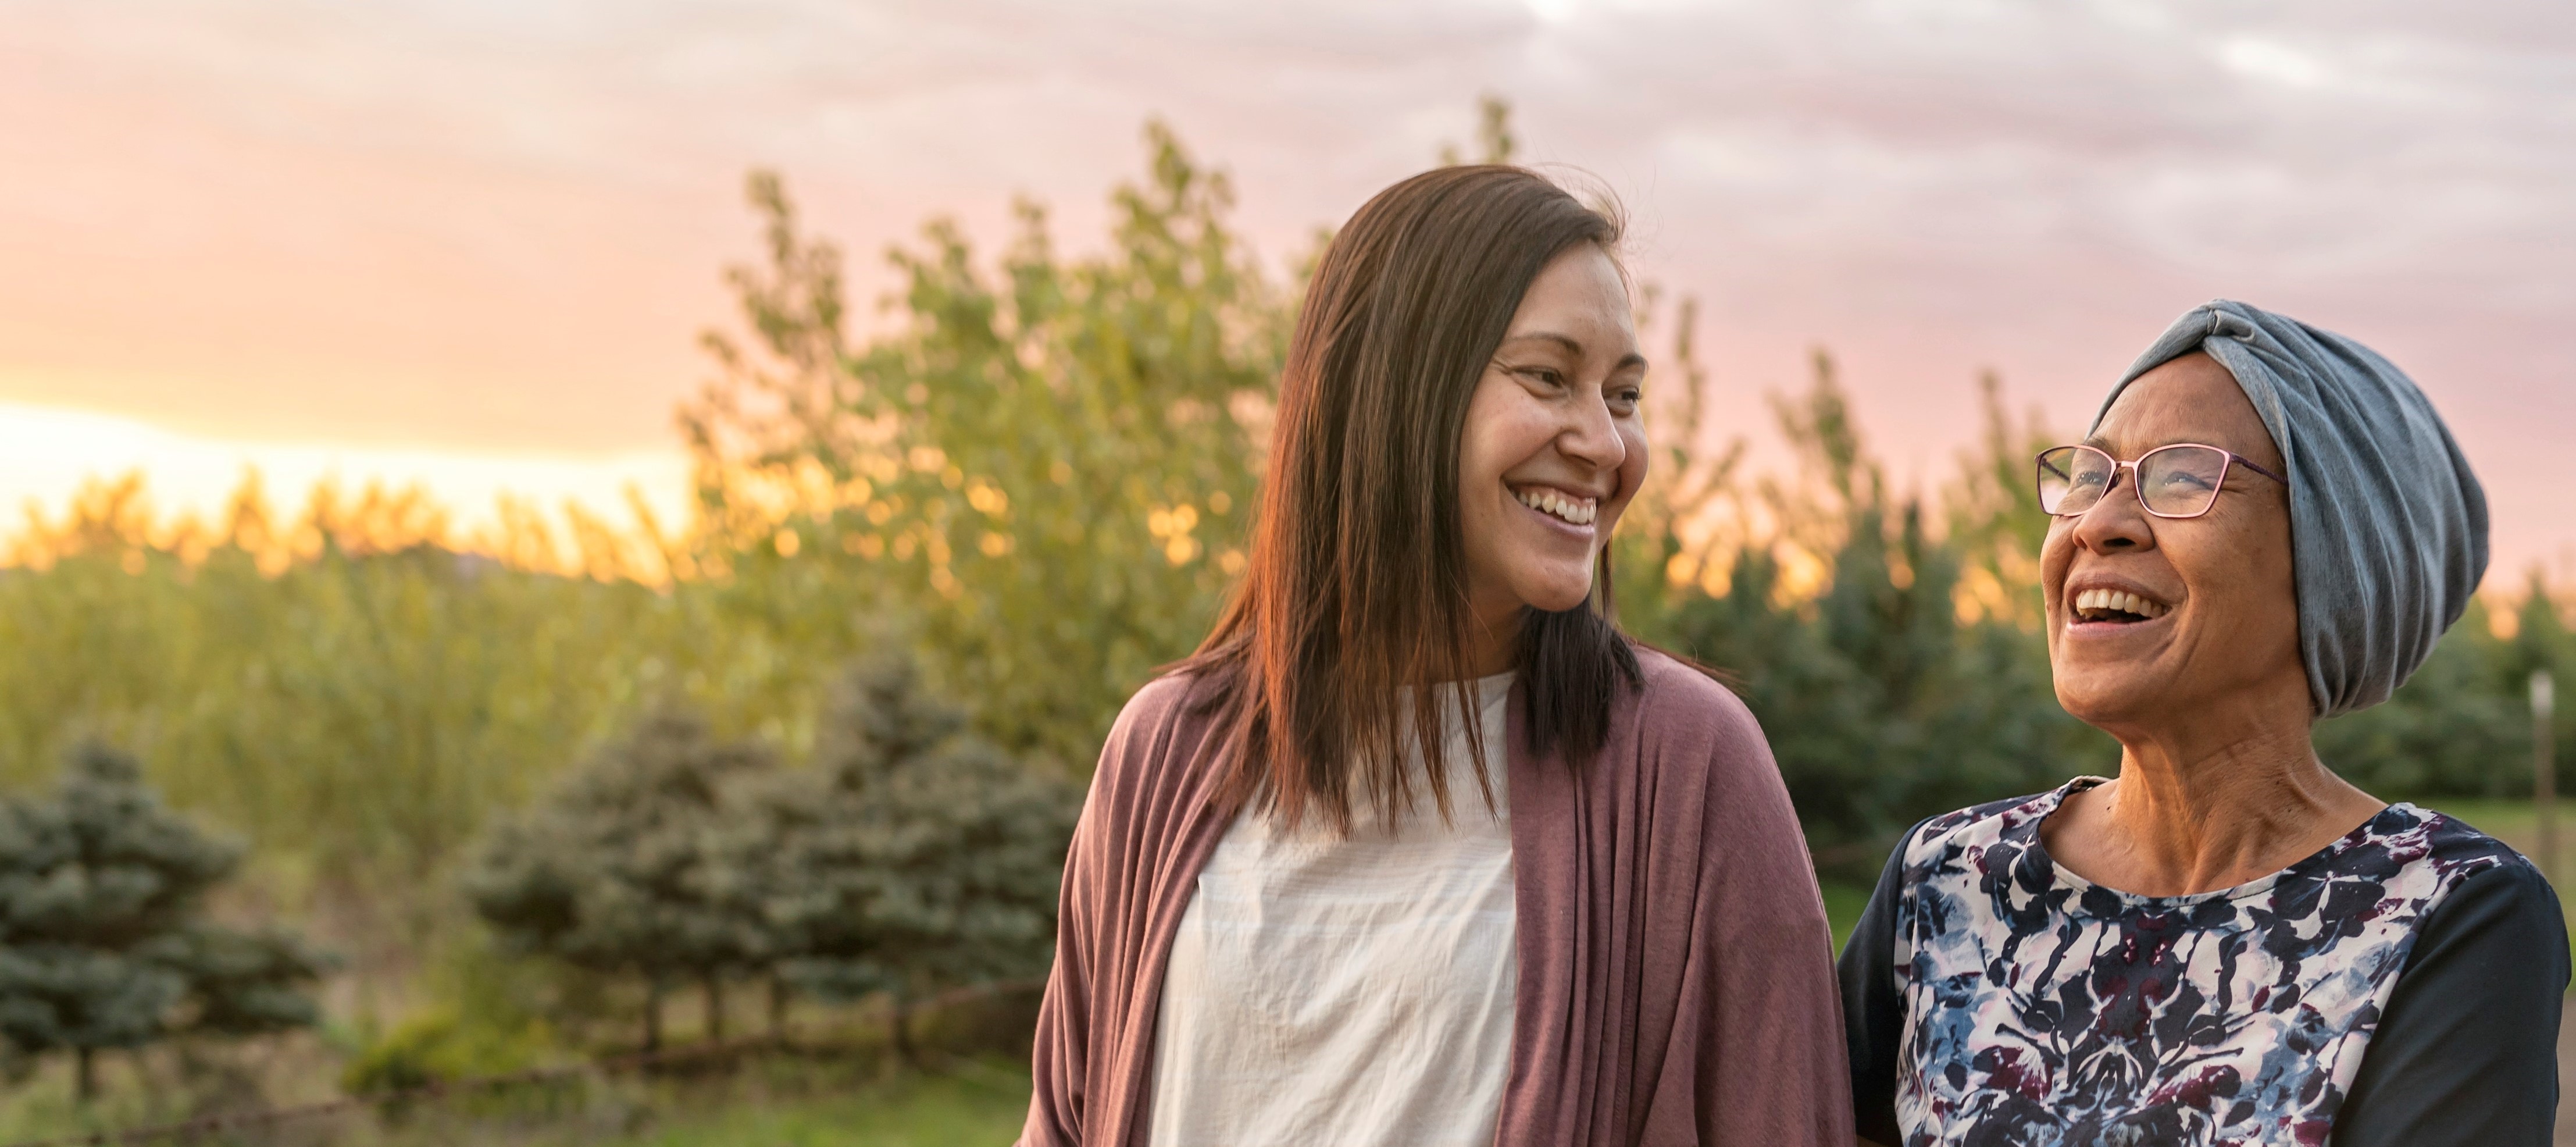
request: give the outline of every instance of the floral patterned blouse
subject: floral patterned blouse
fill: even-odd
[[[1894,1147],[2173,1144],[2476,1143],[2481,1147],[2547,1144],[2556,1089],[2555,1040],[2568,951],[2555,897],[2530,864],[2508,847],[2454,819],[2401,802],[2291,868],[2238,887],[2188,896],[2148,897],[2102,888],[2052,864],[2037,829],[2068,795],[2104,782],[2081,777],[2052,792],[1926,820],[1900,843],[1842,960],[1861,1135]]]

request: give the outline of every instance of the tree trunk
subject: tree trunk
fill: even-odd
[[[76,1048],[76,1101],[84,1106],[94,1099],[97,1091],[95,1069],[95,1048],[83,1046]]]
[[[906,992],[893,992],[890,1025],[891,1043],[901,1064],[918,1071],[924,1067],[918,1050],[912,1041],[910,1019],[913,1009],[913,1003]]]
[[[782,1047],[786,1045],[786,1023],[788,1003],[788,993],[783,977],[774,971],[767,978],[767,1034],[772,1043]]]
[[[659,974],[648,977],[648,990],[644,1018],[644,1053],[658,1052],[662,1045],[662,1008],[664,984]]]
[[[708,1041],[720,1043],[725,1037],[725,1010],[721,977],[717,972],[710,970],[701,973],[701,984],[704,1000],[704,1012],[705,1036]]]

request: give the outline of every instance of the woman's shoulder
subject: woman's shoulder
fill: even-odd
[[[1605,783],[1621,775],[1666,793],[1701,792],[1712,806],[1726,808],[1732,816],[1774,815],[1795,824],[1783,778],[1758,720],[1737,694],[1702,670],[1671,655],[1643,646],[1637,648],[1640,675],[1636,687],[1619,700],[1603,758],[1617,762],[1609,768],[1591,771]]]
[[[2403,882],[2417,886],[2428,901],[2439,901],[2472,879],[2494,873],[2499,878],[2482,882],[2491,886],[2528,885],[2544,889],[2548,886],[2535,864],[2503,841],[2456,817],[2408,803],[2396,803],[2387,807],[2348,839],[2348,852],[2358,854],[2340,867],[2375,863],[2391,870],[2382,879],[2409,877]]]
[[[1180,667],[1161,672],[1138,688],[1122,707],[1112,726],[1111,740],[1152,733],[1169,727],[1198,705],[1203,673],[1192,668]]]
[[[2436,863],[2476,862],[2481,864],[2514,863],[2529,865],[2529,861],[2509,845],[2457,816],[2405,802],[2391,804],[2370,823],[2371,835],[2381,840],[2412,839],[2421,858]]]
[[[2068,786],[1981,803],[1923,819],[1899,839],[1890,861],[1891,869],[1920,869],[1938,866],[1945,858],[1973,850],[2015,845],[2034,836],[2037,823],[2056,807],[2077,779]]]
[[[2564,952],[2564,911],[2557,892],[2536,864],[2507,844],[2454,817],[2408,805],[2398,805],[2372,823],[2395,819],[2406,826],[2401,833],[2368,842],[2374,852],[2385,852],[2400,862],[2400,872],[2382,880],[2383,895],[2414,897],[2413,925],[2421,934],[2418,943],[2497,943],[2505,935],[2544,936],[2550,943],[2520,946],[2527,950]],[[2565,989],[2565,973],[2562,967],[2555,989]]]
[[[1676,731],[1695,732],[1714,741],[1732,743],[1748,739],[1762,744],[1760,724],[1742,699],[1709,671],[1652,646],[1635,646],[1640,676],[1633,700],[1639,726],[1667,735]]]
[[[1154,783],[1171,772],[1162,766],[1176,755],[1198,755],[1215,720],[1204,671],[1185,667],[1164,672],[1140,686],[1123,706],[1103,744],[1092,784],[1095,793],[1125,790]]]

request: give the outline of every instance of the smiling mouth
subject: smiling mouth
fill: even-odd
[[[1551,489],[1541,487],[1514,491],[1516,498],[1524,505],[1574,525],[1590,525],[1597,519],[1599,505],[1598,499],[1574,497]]]
[[[2119,624],[2135,624],[2162,617],[2171,611],[2171,606],[2135,593],[2109,589],[2088,589],[2075,595],[2074,614],[2080,621]]]

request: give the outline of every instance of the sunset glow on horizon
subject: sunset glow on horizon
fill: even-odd
[[[1998,371],[2010,402],[2073,432],[2117,373],[2176,315],[2209,297],[2237,297],[2354,336],[2411,371],[2452,424],[2494,503],[2496,589],[2536,566],[2576,579],[2576,515],[2558,489],[2576,398],[2576,16],[2543,0],[2434,11],[2390,3],[1988,5],[1580,0],[1329,1],[1281,9],[1183,0],[1118,0],[1081,8],[1023,0],[811,6],[784,0],[452,4],[405,0],[360,11],[269,0],[207,5],[34,0],[0,16],[0,388],[0,507],[58,510],[83,481],[141,469],[161,507],[210,510],[255,466],[284,507],[316,479],[420,485],[467,521],[505,492],[545,507],[571,499],[620,521],[630,484],[675,521],[687,508],[686,461],[671,413],[710,373],[698,333],[737,324],[722,269],[761,250],[740,190],[749,169],[779,170],[812,231],[841,245],[862,332],[894,279],[881,253],[952,216],[988,259],[1008,242],[1014,197],[1045,203],[1059,247],[1097,248],[1111,189],[1142,171],[1141,125],[1158,117],[1237,188],[1238,222],[1275,274],[1369,195],[1469,137],[1480,92],[1509,99],[1524,158],[1592,171],[1628,205],[1640,276],[1698,300],[1718,431],[1771,443],[1766,394],[1803,386],[1813,348],[1832,350],[1868,440],[1903,486],[1936,492],[1979,427],[1975,378]]]
[[[688,459],[677,449],[590,457],[215,439],[178,433],[130,418],[0,401],[0,506],[12,510],[6,529],[16,529],[30,518],[56,521],[87,485],[140,476],[146,508],[163,527],[187,519],[209,526],[221,522],[228,502],[247,483],[255,480],[272,509],[290,515],[301,512],[316,487],[327,484],[353,499],[372,487],[389,494],[416,489],[441,511],[459,542],[499,525],[498,509],[506,498],[559,525],[567,504],[626,531],[641,525],[632,503],[639,498],[657,526],[668,532],[686,522],[690,504]]]

